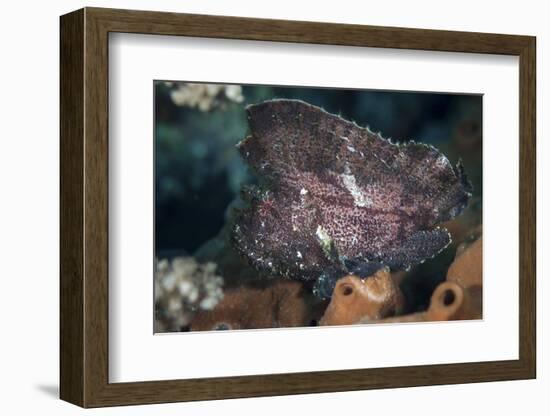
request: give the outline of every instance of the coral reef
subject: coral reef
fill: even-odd
[[[388,268],[383,268],[370,277],[363,279],[353,275],[349,275],[337,281],[330,303],[319,323],[321,325],[337,325],[354,324],[360,319],[379,319],[399,314],[403,304],[402,294],[393,279]]]
[[[356,323],[387,323],[410,322],[421,322],[440,321],[481,319],[482,315],[481,305],[482,297],[480,290],[476,289],[465,289],[453,282],[444,282],[437,287],[432,296],[430,306],[426,311],[400,316],[391,317],[374,321],[366,316]]]
[[[172,100],[176,105],[185,107],[196,108],[201,111],[209,111],[216,108],[222,107],[229,102],[241,103],[244,99],[242,92],[242,87],[238,85],[208,84],[180,83],[167,82],[168,87],[173,87],[170,95]]]
[[[461,215],[449,221],[444,222],[439,226],[446,228],[452,236],[452,242],[450,246],[453,250],[452,251],[454,254],[459,247],[463,242],[474,241],[480,237],[482,232],[481,217],[482,217],[481,206],[481,201],[477,198],[471,200],[471,201]]]
[[[213,309],[223,297],[223,277],[216,275],[216,264],[211,262],[200,264],[192,257],[178,257],[170,261],[165,259],[155,262],[155,285],[154,289],[155,299],[155,332],[178,331],[187,326],[197,311]]]
[[[481,319],[482,315],[482,237],[469,245],[465,243],[459,247],[454,261],[449,268],[447,274],[447,280],[439,285],[432,294],[429,308],[425,311],[406,315],[374,320],[368,315],[363,316],[357,323],[384,323],[407,322],[440,321],[474,319]]]
[[[436,287],[431,296],[429,307],[423,311],[402,315],[404,300],[398,283],[406,279],[406,273],[402,271],[391,273],[388,267],[381,268],[369,277],[363,278],[353,275],[347,275],[337,281],[329,304],[312,295],[311,289],[307,282],[286,279],[250,280],[225,291],[223,299],[213,309],[197,310],[189,324],[190,331],[246,329],[308,326],[318,324],[322,326],[336,325],[409,322],[446,321],[451,320],[480,319],[482,315],[482,239],[479,238],[473,242],[461,244],[457,250],[455,259],[447,271],[447,279]]]
[[[244,91],[241,86],[194,84],[190,87],[188,83],[155,81],[155,238],[156,252],[159,258],[171,257],[174,253],[192,255],[197,248],[216,235],[225,223],[224,213],[229,205],[240,193],[241,185],[252,180],[236,146],[248,130],[242,103],[226,99],[226,92],[233,90]],[[220,104],[209,104],[207,112],[187,105],[175,105],[171,97],[172,93],[180,89],[195,93],[198,98],[200,91],[219,91],[217,96],[205,95],[209,103],[214,100]]]
[[[481,241],[482,195],[482,100],[480,96],[250,85],[232,85],[155,81],[155,251],[160,259],[155,274],[155,330],[172,331],[261,328],[429,320],[464,319],[481,316]],[[393,138],[393,142],[362,126],[369,125]],[[408,141],[416,136],[426,144]]]
[[[452,320],[481,319],[481,311],[480,307],[481,299],[481,293],[476,290],[466,290],[454,282],[444,282],[437,287],[432,296],[429,308],[425,311],[401,316],[390,317],[383,319],[373,320],[368,317],[364,317],[356,323],[384,323],[415,322],[444,321]]]
[[[480,286],[482,285],[482,238],[479,238],[471,244],[465,243],[461,244],[457,249],[455,261],[450,266],[447,273],[447,280],[458,283],[460,285],[465,288]]]
[[[260,177],[260,187],[249,187],[245,192],[250,205],[238,216],[233,232],[235,246],[257,269],[275,276],[306,280],[320,280],[316,291],[321,297],[330,296],[337,279],[348,274],[367,277],[386,265],[393,270],[407,269],[436,255],[450,243],[450,236],[446,229],[435,226],[459,215],[468,203],[472,190],[461,165],[453,166],[445,156],[432,146],[413,142],[395,144],[368,130],[300,100],[273,100],[247,107],[251,134],[238,145],[241,155]]]
[[[327,305],[320,305],[304,287],[302,283],[297,281],[274,279],[263,285],[243,285],[238,288],[225,291],[223,300],[212,310],[204,310],[197,312],[190,325],[190,331],[243,329],[308,326],[319,318],[322,310]]]
[[[237,197],[228,207],[225,214],[225,224],[216,236],[205,243],[194,252],[194,256],[198,261],[203,262],[212,261],[216,263],[218,272],[224,276],[224,289],[230,289],[248,285],[250,283],[264,280],[254,268],[250,266],[246,260],[237,252],[234,246],[230,243],[232,226],[236,210],[241,206],[242,200]]]

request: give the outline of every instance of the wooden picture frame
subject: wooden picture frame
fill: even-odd
[[[536,41],[534,37],[524,36],[321,23],[92,8],[84,8],[61,17],[61,147],[60,348],[60,395],[63,400],[85,407],[92,407],[327,392],[536,378],[535,234],[536,230],[535,147],[535,70]],[[109,383],[108,372],[108,67],[108,36],[110,32],[305,43],[509,55],[519,56],[520,174],[519,356],[517,360],[347,370],[127,383]]]

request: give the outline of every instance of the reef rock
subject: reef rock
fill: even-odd
[[[395,144],[368,129],[302,101],[292,100],[272,100],[247,107],[251,134],[238,145],[241,155],[259,176],[259,186],[245,189],[250,205],[238,215],[233,231],[233,239],[238,250],[258,269],[273,275],[305,280],[328,279],[334,288],[334,279],[353,273],[366,278],[384,265],[394,270],[406,269],[436,255],[451,242],[448,231],[435,225],[459,216],[471,196],[471,187],[461,165],[453,166],[445,155],[432,146],[414,142]]]
[[[247,285],[225,291],[223,300],[212,310],[202,310],[197,312],[190,325],[190,331],[249,329],[308,326],[314,321],[318,320],[321,313],[319,309],[325,306],[320,304],[309,292],[305,290],[301,282],[288,280],[274,279],[266,285]]]

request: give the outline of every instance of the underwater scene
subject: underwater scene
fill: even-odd
[[[154,292],[155,333],[254,329],[482,319],[482,95],[257,85],[241,85],[154,81],[155,249]]]

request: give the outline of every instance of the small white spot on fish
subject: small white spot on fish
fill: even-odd
[[[436,163],[436,166],[443,168],[450,164],[450,163],[447,158],[443,155],[440,155],[436,160],[435,165]]]
[[[347,166],[346,173],[340,175],[343,184],[348,191],[354,199],[355,205],[362,207],[367,207],[371,206],[375,202],[357,185],[355,176],[349,173],[349,169]]]

